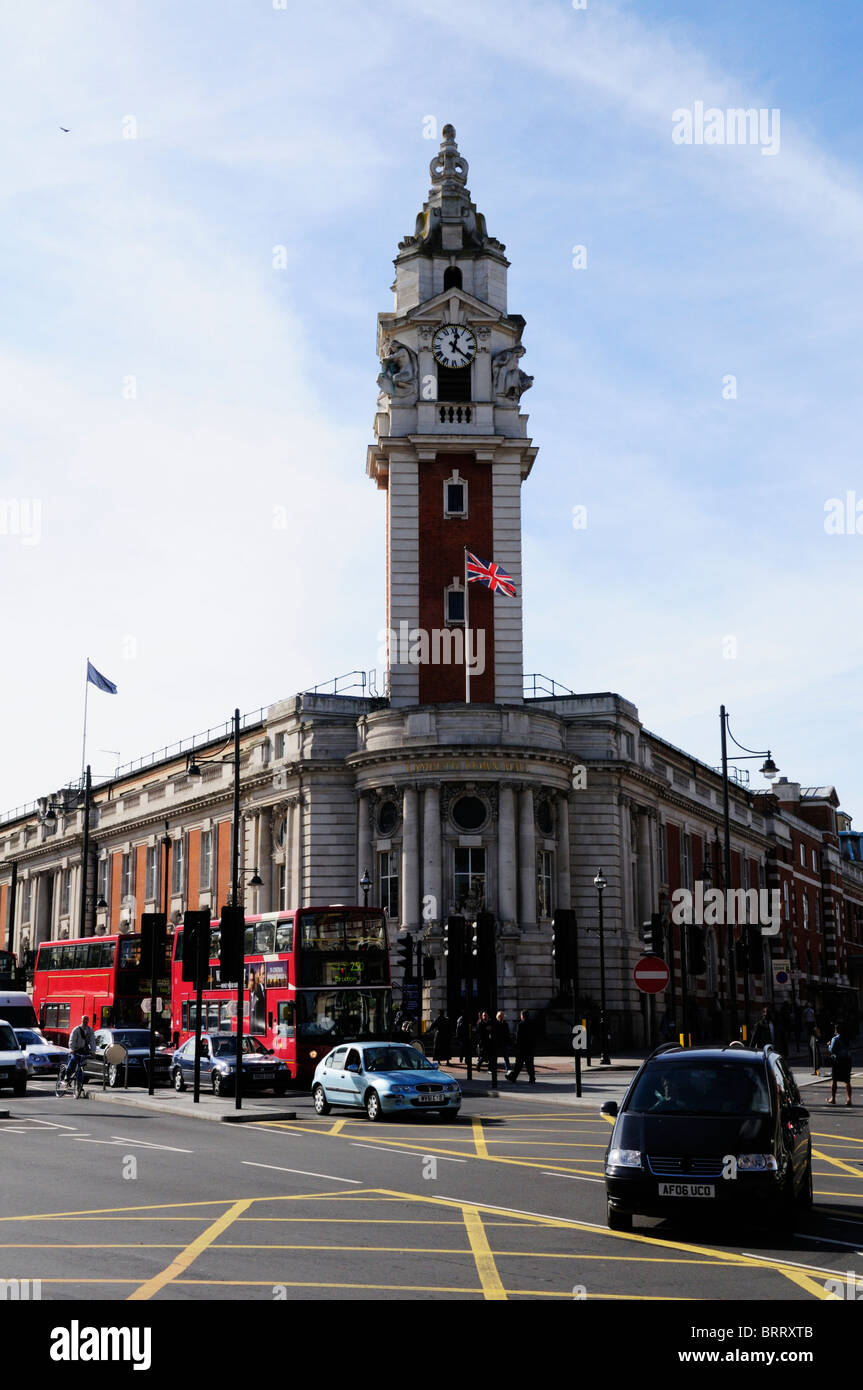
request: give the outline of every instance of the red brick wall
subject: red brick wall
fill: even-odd
[[[444,628],[444,591],[456,575],[463,581],[465,546],[486,563],[493,561],[492,468],[478,463],[473,455],[439,454],[433,463],[421,463],[419,474],[419,626],[427,632]],[[484,674],[471,678],[471,702],[494,702],[494,596],[481,584],[471,584],[468,594],[468,619],[471,629],[485,629]],[[465,665],[421,665],[419,669],[419,698],[421,703],[465,701]],[[468,518],[443,518],[443,484],[455,468],[468,485]]]

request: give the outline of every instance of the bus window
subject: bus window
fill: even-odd
[[[344,951],[344,919],[333,914],[323,913],[308,913],[302,917],[302,944],[305,949],[329,951]]]
[[[293,1000],[279,1001],[278,1008],[277,1033],[279,1037],[290,1038],[295,1038],[295,1004]]]
[[[140,965],[141,951],[141,943],[140,938],[127,938],[120,941],[119,962],[119,968],[133,967]]]
[[[258,923],[255,929],[255,954],[268,954],[273,952],[274,948],[274,923]]]
[[[277,922],[275,948],[276,952],[285,953],[290,952],[293,948],[293,922],[289,920]]]

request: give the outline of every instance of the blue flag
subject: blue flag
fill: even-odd
[[[88,658],[87,669],[87,681],[94,684],[96,687],[106,693],[117,694],[117,686],[101,674],[92,664]]]

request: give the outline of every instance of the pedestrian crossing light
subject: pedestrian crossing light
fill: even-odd
[[[464,950],[465,928],[465,922],[463,917],[459,915],[452,915],[447,918],[443,928],[443,953],[446,958],[452,956],[456,961],[460,959]]]
[[[397,949],[397,963],[401,966],[405,978],[409,979],[413,977],[413,938],[410,933],[406,933],[398,942]]]

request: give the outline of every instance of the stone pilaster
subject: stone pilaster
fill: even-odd
[[[414,787],[405,787],[403,794],[402,893],[402,926],[411,929],[416,929],[420,921],[418,793]]]
[[[516,902],[517,856],[515,824],[515,794],[512,785],[501,784],[499,792],[498,841],[498,918],[502,928],[511,928],[517,920]]]
[[[525,788],[520,792],[519,811],[519,923],[522,930],[533,930],[536,926],[536,853],[533,788]]]
[[[423,793],[423,897],[432,898],[431,915],[425,919],[428,923],[437,923],[441,920],[443,912],[442,901],[442,854],[439,791],[437,786],[427,786]]]

